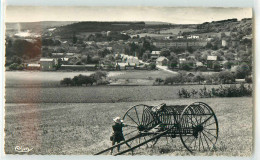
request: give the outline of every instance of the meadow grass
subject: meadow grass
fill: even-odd
[[[203,99],[183,99],[165,100],[134,102],[108,103],[38,103],[24,104],[6,103],[5,110],[5,152],[8,154],[15,154],[14,148],[17,146],[29,147],[34,149],[28,154],[93,154],[106,148],[111,145],[109,139],[112,129],[111,127],[113,123],[112,119],[117,116],[123,116],[127,109],[134,105],[142,103],[149,105],[157,105],[161,103],[165,103],[169,105],[187,105],[197,101],[201,101],[206,103],[212,107],[218,119],[219,125],[219,139],[213,151],[209,152],[203,152],[195,153],[195,155],[214,155],[237,156],[248,156],[252,155],[253,135],[252,137],[253,127],[252,119],[253,113],[253,105],[252,98],[247,97],[241,98],[225,98]],[[193,155],[186,150],[180,142],[180,140],[177,136],[172,143],[165,145],[157,145],[153,148],[148,148],[142,147],[135,150],[134,155]]]
[[[182,88],[190,90],[193,89],[197,90],[203,88],[203,85],[186,85],[184,86],[99,86],[77,87],[51,87],[47,88],[31,87],[33,88],[16,87],[6,88],[6,94],[5,98],[7,103],[61,103],[59,102],[68,103],[102,103],[113,102],[111,103],[120,102],[146,101],[155,100],[168,100],[175,99],[179,98],[178,91]],[[211,89],[213,87],[218,88],[218,85],[206,85],[207,89]]]

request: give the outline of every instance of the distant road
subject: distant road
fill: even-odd
[[[179,73],[178,72],[170,70],[169,70],[167,66],[161,66],[157,65],[156,68],[157,68],[164,71],[175,74]]]

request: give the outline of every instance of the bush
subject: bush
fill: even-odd
[[[180,69],[187,71],[191,70],[193,65],[193,63],[188,61],[184,61],[180,66]]]
[[[91,77],[96,80],[96,81],[101,80],[107,77],[107,72],[102,71],[98,71],[94,73],[89,76]]]
[[[211,98],[213,96],[211,91],[210,90],[206,90],[208,89],[204,86],[202,89],[200,89],[198,93],[199,93],[200,98]]]
[[[60,82],[61,85],[73,86],[92,85],[95,83],[98,85],[105,85],[110,83],[105,79],[107,75],[107,73],[106,72],[98,71],[94,73],[89,76],[85,76],[80,74],[81,75],[75,76],[71,79],[72,78],[65,78],[62,80]]]
[[[236,78],[239,79],[243,79],[250,73],[250,69],[248,65],[245,63],[243,63],[237,67],[236,74]]]
[[[182,83],[184,79],[182,77],[185,75],[181,73],[178,74],[174,75],[170,77],[166,77],[166,78],[164,82],[164,84],[171,84],[178,83]]]
[[[182,89],[178,91],[178,94],[180,98],[190,98],[191,97],[191,93],[186,89],[182,88]]]
[[[229,84],[234,82],[235,80],[235,78],[233,74],[229,71],[221,71],[219,74],[219,78],[221,82],[221,83],[225,84]]]
[[[23,65],[15,63],[14,63],[10,65],[9,68],[11,70],[23,70],[24,69]]]
[[[246,77],[245,79],[246,83],[252,83],[253,82],[252,77]]]
[[[193,77],[192,82],[199,82],[197,83],[201,84],[201,82],[205,80],[205,78],[201,73],[197,73],[199,74],[196,74],[194,78]]]
[[[250,85],[241,84],[238,88],[237,85],[232,85],[223,87],[222,85],[218,88],[212,88],[211,90],[207,90],[207,88],[205,87],[197,91],[194,89],[193,89],[190,91],[186,89],[183,88],[178,91],[178,94],[179,98],[191,98],[189,97],[198,98],[202,98],[221,97],[237,97],[248,96],[252,96],[253,89],[252,88]]]
[[[174,82],[174,81],[173,77],[166,77],[164,83],[165,84],[173,84]]]
[[[245,84],[241,84],[238,88],[236,85],[232,85],[224,87],[222,85],[218,88],[217,89],[213,88],[212,90],[212,94],[215,96],[220,97],[237,97],[248,96],[252,96],[252,89],[249,84],[246,88]]]
[[[92,84],[94,83],[94,79],[88,76],[86,76],[79,74],[81,75],[75,76],[73,77],[72,81],[72,85],[81,86],[84,84],[88,85],[89,84],[93,85]]]
[[[159,84],[165,81],[161,78],[156,78],[155,81],[158,85]]]
[[[68,85],[66,86],[72,85],[72,81],[73,82],[71,78],[65,78],[59,82],[61,83],[59,84],[64,85]]]
[[[154,70],[156,69],[156,64],[154,63],[150,63],[149,65],[149,69]]]

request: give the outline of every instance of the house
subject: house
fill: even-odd
[[[187,40],[181,39],[177,39],[175,40],[159,40],[155,42],[153,42],[153,46],[154,45],[159,48],[186,48],[188,47],[199,48],[203,47],[207,45],[207,41],[195,39],[185,39]]]
[[[52,57],[57,58],[59,58],[64,57],[64,53],[52,53]]]
[[[195,66],[198,72],[199,71],[206,71],[207,69],[206,65],[205,67],[204,64],[201,62],[195,62]]]
[[[66,53],[66,57],[71,57],[75,55],[75,53]]]
[[[156,59],[156,65],[165,66],[169,65],[168,64],[168,60],[169,61],[166,57],[162,56]]]
[[[244,79],[235,79],[235,82],[238,83],[246,83],[246,80]]]
[[[40,69],[44,71],[51,71],[56,70],[55,64],[56,66],[57,62],[54,58],[41,58],[40,61]]]
[[[191,35],[186,38],[188,39],[199,39],[199,36],[195,35]]]
[[[106,49],[110,51],[112,51],[113,47],[107,47]]]
[[[176,37],[178,38],[176,39],[183,39],[185,37],[180,35]]]
[[[202,62],[197,62],[195,63],[196,67],[203,67],[204,66]]]
[[[26,69],[29,70],[40,70],[40,64],[27,64]]]
[[[235,74],[238,68],[238,66],[236,65],[234,66],[232,66],[230,70],[233,74]]]
[[[186,58],[179,58],[179,66],[180,68],[183,64],[184,63],[187,61]]]
[[[223,39],[222,40],[222,47],[226,47],[227,45],[227,41]]]
[[[246,40],[252,40],[253,38],[252,34],[248,35],[247,35],[242,38],[242,40],[248,39]]]
[[[122,70],[132,70],[136,68],[136,64],[134,63],[117,63],[116,66],[117,69]]]
[[[124,67],[128,65],[128,63],[117,63],[116,65],[116,69],[117,67],[120,71],[121,70],[126,68]]]
[[[127,63],[129,64],[125,66],[125,70],[134,70],[136,68],[136,64],[134,63]]]
[[[213,69],[214,67],[214,62],[217,61],[217,56],[207,56],[207,67]]]
[[[206,38],[206,41],[211,42],[213,39],[214,38]]]
[[[179,58],[179,63],[181,64],[186,61],[186,58]]]
[[[61,65],[60,69],[58,70],[69,70],[73,71],[71,70],[76,71],[84,71],[85,70],[92,71],[96,70],[96,65]]]
[[[61,60],[62,64],[63,64],[67,65],[69,61],[69,58],[61,58]]]
[[[207,61],[217,61],[217,56],[207,56]]]
[[[126,63],[134,63],[135,65],[139,65],[139,61],[138,57],[130,56],[128,56],[126,60]]]
[[[151,58],[152,60],[156,60],[160,55],[161,51],[152,51],[151,54]]]

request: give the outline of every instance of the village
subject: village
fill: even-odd
[[[104,71],[147,70],[163,70],[169,72],[176,73],[180,71],[188,71],[194,75],[198,72],[219,72],[224,71],[232,73],[234,75],[238,72],[244,72],[234,78],[239,79],[252,78],[252,34],[250,31],[242,32],[238,32],[236,28],[228,32],[219,32],[201,33],[194,31],[187,32],[187,28],[179,28],[175,35],[168,28],[134,30],[116,31],[105,31],[90,33],[73,33],[61,36],[58,28],[50,28],[38,36],[27,31],[7,35],[7,50],[14,54],[15,50],[15,46],[19,46],[19,43],[27,43],[31,47],[27,50],[28,54],[20,56],[14,55],[10,57],[7,54],[6,70],[53,71],[95,71],[100,70]],[[240,23],[248,24],[249,19],[243,19]],[[196,27],[199,28],[205,28],[206,23]],[[231,18],[230,22],[235,21]]]

